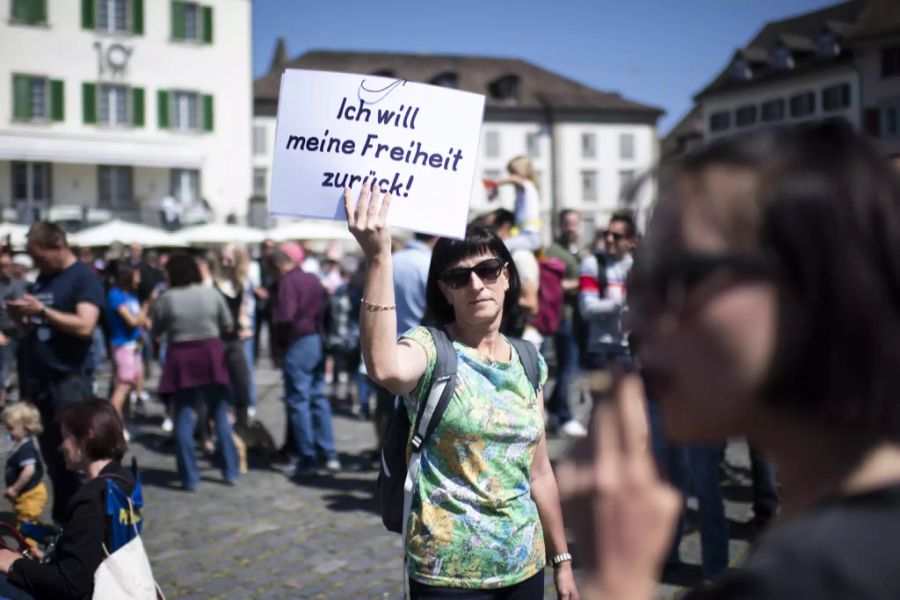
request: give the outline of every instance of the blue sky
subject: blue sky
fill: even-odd
[[[616,91],[629,98],[658,106],[667,111],[659,123],[662,134],[670,130],[691,106],[691,99],[729,60],[735,48],[744,45],[766,21],[783,18],[836,3],[832,0],[565,0],[454,0],[447,3],[421,0],[383,0],[379,2],[355,0],[253,0],[254,78],[266,72],[277,37],[284,36],[291,58],[311,49],[364,50],[443,54],[465,54],[519,57],[601,90]]]

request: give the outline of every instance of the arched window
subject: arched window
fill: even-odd
[[[446,71],[438,75],[431,80],[432,84],[437,86],[458,89],[458,76],[456,72]]]
[[[489,86],[490,93],[493,98],[511,103],[517,102],[519,98],[520,79],[518,75],[512,74],[506,74],[493,81]]]

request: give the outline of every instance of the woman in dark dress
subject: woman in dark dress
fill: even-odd
[[[842,120],[763,131],[714,142],[683,160],[668,177],[634,269],[629,289],[632,325],[645,378],[662,409],[665,431],[678,442],[710,443],[743,434],[775,460],[784,492],[783,511],[740,570],[686,596],[691,599],[814,599],[893,600],[900,597],[900,401],[900,180],[879,152]],[[615,402],[600,402],[594,419],[595,451],[592,462],[571,462],[560,469],[561,490],[571,499],[581,497],[591,522],[575,530],[589,533],[595,545],[592,597],[635,600],[652,597],[679,508],[677,494],[657,478],[647,449],[643,391],[637,378],[628,377],[620,384]]]

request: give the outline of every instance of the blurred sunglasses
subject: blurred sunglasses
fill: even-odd
[[[626,235],[622,234],[623,233],[616,232],[609,230],[602,230],[601,233],[603,239],[606,239],[607,237],[611,237],[617,242],[622,240],[626,238]]]
[[[500,275],[505,264],[500,259],[492,258],[483,261],[471,267],[459,267],[448,269],[439,275],[439,279],[449,287],[453,289],[459,289],[465,287],[470,282],[472,272],[484,283],[492,283],[496,282]]]
[[[665,259],[654,265],[643,266],[638,264],[632,273],[629,291],[631,308],[644,315],[678,314],[683,311],[688,301],[703,284],[720,275],[723,288],[741,281],[773,279],[779,270],[773,261],[764,257],[732,254],[718,255],[688,252],[684,252]]]

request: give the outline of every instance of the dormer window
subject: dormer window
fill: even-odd
[[[396,76],[394,71],[390,69],[379,69],[381,70],[373,71],[372,75],[380,77],[390,78],[394,79]]]
[[[747,60],[741,56],[736,56],[733,61],[731,67],[731,75],[733,79],[741,81],[751,80],[752,76],[752,70]]]
[[[837,56],[840,52],[840,46],[834,33],[826,30],[819,35],[817,42],[817,53],[820,58],[831,58]]]
[[[507,74],[493,81],[489,86],[490,95],[494,98],[512,104],[517,102],[519,98],[519,89],[520,79],[518,75],[512,74]]]
[[[430,81],[433,85],[447,88],[458,89],[458,77],[457,73],[450,71],[439,74]]]
[[[790,49],[782,44],[780,44],[773,49],[773,64],[776,69],[783,70],[789,70],[794,68],[794,60]]]

